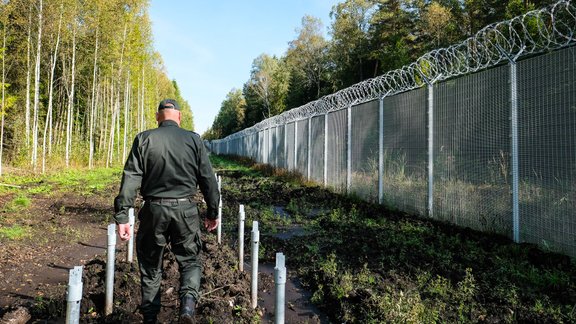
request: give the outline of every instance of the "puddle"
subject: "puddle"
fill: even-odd
[[[293,276],[287,268],[288,277],[285,286],[285,323],[317,323],[324,324],[330,323],[327,316],[323,313],[314,305],[310,301],[312,294],[303,288],[297,277]],[[264,291],[259,291],[258,298],[258,305],[266,310],[261,319],[261,323],[274,323],[275,299],[275,287],[273,284],[271,289]],[[259,276],[264,275],[274,277],[274,264],[259,264],[258,267]],[[249,263],[245,263],[245,271],[249,272],[251,267]]]

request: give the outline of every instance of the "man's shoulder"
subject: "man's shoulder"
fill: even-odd
[[[193,131],[189,130],[185,130],[184,128],[185,131],[196,139],[200,140],[201,138],[201,136],[197,133]]]

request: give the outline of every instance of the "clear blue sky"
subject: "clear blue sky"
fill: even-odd
[[[263,53],[280,57],[285,53],[289,42],[297,37],[297,29],[301,27],[301,18],[307,14],[321,19],[324,25],[325,37],[329,37],[327,31],[331,23],[329,16],[332,6],[341,1],[335,0],[226,0],[222,1],[198,0],[151,0],[149,11],[152,22],[155,48],[162,57],[170,79],[175,79],[179,86],[183,97],[191,106],[195,120],[196,132],[202,134],[210,127],[228,92],[234,88],[240,89],[249,78],[252,61],[259,55]]]

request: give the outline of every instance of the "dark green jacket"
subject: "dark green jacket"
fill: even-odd
[[[142,132],[135,137],[130,154],[125,164],[119,193],[114,202],[115,212],[115,219],[119,224],[128,223],[128,209],[133,207],[138,188],[145,200],[153,198],[184,198],[194,196],[198,184],[207,204],[208,211],[206,217],[210,219],[216,219],[218,205],[220,197],[217,182],[205,148],[199,135],[181,128],[172,119],[161,122],[158,128]]]

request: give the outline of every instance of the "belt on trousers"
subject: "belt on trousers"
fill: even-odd
[[[151,202],[168,203],[177,203],[190,202],[194,202],[192,197],[188,197],[184,198],[154,198],[146,199]]]

